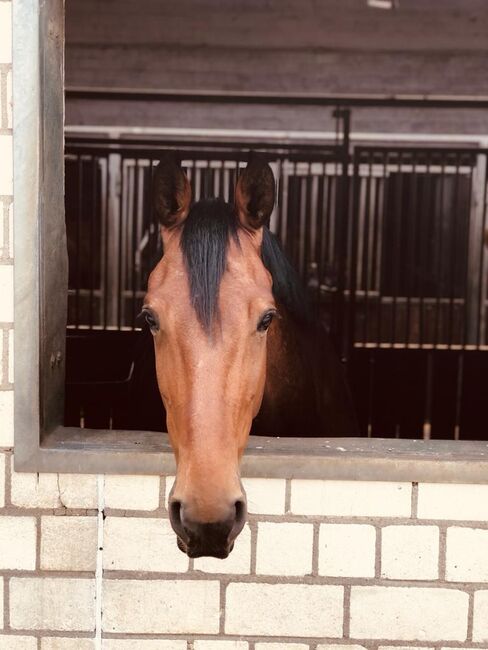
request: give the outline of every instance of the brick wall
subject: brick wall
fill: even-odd
[[[255,479],[245,480],[251,517],[228,560],[199,559],[192,562],[178,551],[167,519],[166,500],[172,478],[153,477],[22,474],[13,472],[12,224],[11,123],[10,1],[0,0],[0,565],[0,650],[287,650],[389,650],[405,648],[488,648],[488,486]]]
[[[96,648],[95,631],[98,622],[105,650],[183,649],[332,650],[335,646],[374,649],[400,645],[411,648],[478,647],[488,643],[488,486],[269,479],[246,479],[251,517],[228,560],[189,559],[178,550],[168,520],[166,497],[173,479],[158,477],[17,474],[11,470],[12,454],[5,448],[0,456],[0,578],[4,612],[0,625],[0,648],[39,648],[44,649]]]

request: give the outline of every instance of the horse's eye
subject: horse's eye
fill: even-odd
[[[258,324],[257,329],[259,332],[263,332],[267,330],[271,324],[272,320],[276,314],[277,313],[273,310],[266,312],[261,318]]]
[[[144,316],[145,320],[151,331],[153,334],[159,330],[159,325],[158,320],[156,316],[152,310],[147,309],[143,309],[142,314]]]

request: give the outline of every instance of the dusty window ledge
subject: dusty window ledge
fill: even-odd
[[[345,438],[330,439],[320,438],[276,438],[251,436],[242,463],[242,475],[247,477],[396,481],[488,483],[488,443],[475,441],[419,440]],[[174,460],[167,434],[143,431],[106,431],[63,427],[59,428],[44,436],[41,446],[29,456],[20,458],[16,463],[16,469],[22,471],[130,474],[173,474],[175,470]]]

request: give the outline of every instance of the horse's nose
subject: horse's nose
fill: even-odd
[[[218,521],[208,522],[199,520],[185,504],[177,500],[171,500],[169,508],[170,520],[173,528],[177,535],[179,548],[191,557],[211,556],[219,558],[226,558],[233,549],[234,541],[243,528],[246,518],[246,504],[245,499],[241,498],[231,504],[224,515]]]

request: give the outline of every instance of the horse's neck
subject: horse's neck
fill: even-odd
[[[355,435],[357,427],[349,393],[345,380],[343,367],[334,351],[325,331],[317,326],[299,322],[286,311],[280,308],[281,318],[274,322],[268,334],[268,344],[266,382],[262,406],[257,422],[258,433],[287,436],[310,435],[314,436],[343,435]]]
[[[265,430],[258,433],[268,432],[272,435],[299,435],[296,428],[303,425],[304,413],[311,413],[314,409],[314,397],[311,385],[311,375],[304,353],[302,342],[303,333],[295,321],[285,310],[280,308],[281,318],[275,320],[268,333],[266,382],[262,406],[257,422],[257,427]]]

